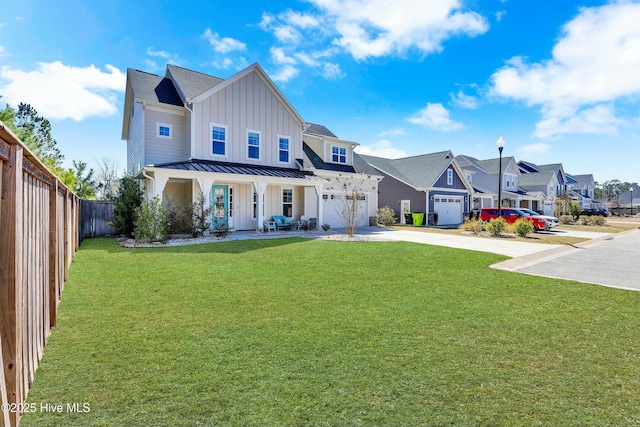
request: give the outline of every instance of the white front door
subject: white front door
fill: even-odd
[[[406,224],[404,213],[407,212],[411,212],[410,204],[410,200],[401,200],[400,203],[400,218],[401,224]]]

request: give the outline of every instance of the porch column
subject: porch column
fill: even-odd
[[[322,226],[323,222],[323,212],[324,208],[323,203],[323,185],[315,185],[315,188],[317,196],[317,203],[318,207],[317,218],[317,222],[316,227]]]
[[[267,184],[263,182],[253,182],[253,186],[257,194],[256,231],[262,231],[263,223],[266,218],[266,196],[265,198]]]
[[[196,198],[193,199],[194,202],[198,196],[202,195],[204,199],[203,207],[211,207],[211,188],[214,182],[214,179],[199,178],[192,181],[192,193]],[[196,188],[199,186],[199,189]]]
[[[152,197],[158,197],[161,202],[163,198],[162,195],[163,191],[168,181],[169,177],[167,176],[156,176],[154,180],[153,190]]]

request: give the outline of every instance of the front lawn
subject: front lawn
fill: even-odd
[[[37,412],[23,415],[21,426],[159,426],[440,425],[637,425],[640,421],[640,293],[488,269],[488,265],[506,258],[496,255],[402,242],[336,242],[295,238],[217,243],[196,246],[153,249],[122,249],[111,239],[85,239],[72,266],[60,308],[58,323],[50,339],[27,402],[36,403]],[[38,409],[44,404],[89,403],[90,412],[47,413]]]

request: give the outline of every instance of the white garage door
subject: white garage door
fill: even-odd
[[[323,223],[328,224],[333,228],[345,228],[342,220],[342,216],[339,212],[343,210],[340,198],[344,197],[344,195],[327,193],[323,195]],[[360,201],[360,209],[362,221],[359,225],[360,227],[364,226],[368,226],[368,198],[364,195],[364,199]],[[323,224],[319,224],[320,227]]]
[[[438,225],[462,224],[463,220],[463,208],[462,197],[442,196],[434,196],[434,212],[438,213]]]

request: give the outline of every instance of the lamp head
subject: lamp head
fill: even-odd
[[[496,144],[500,152],[502,152],[503,148],[505,144],[505,141],[501,135]]]

